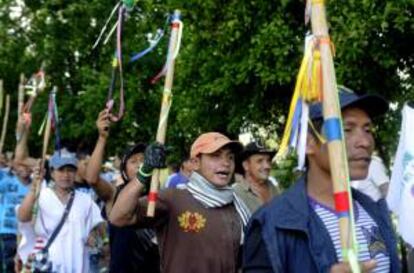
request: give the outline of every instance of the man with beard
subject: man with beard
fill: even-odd
[[[241,171],[243,175],[233,186],[236,193],[245,203],[248,207],[251,213],[255,212],[260,206],[269,201],[275,196],[279,194],[279,190],[269,179],[271,167],[271,161],[275,154],[275,150],[266,149],[264,146],[257,142],[252,142],[247,144],[240,156],[241,167]]]

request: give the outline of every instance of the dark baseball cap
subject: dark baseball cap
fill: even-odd
[[[266,147],[258,142],[251,142],[246,145],[240,155],[240,160],[243,161],[247,159],[251,156],[255,154],[268,154],[272,159],[275,155],[276,153],[276,150],[266,148]]]
[[[338,86],[338,90],[339,100],[341,110],[350,107],[355,107],[363,110],[372,118],[383,115],[388,111],[389,107],[389,103],[381,96],[368,94],[364,95],[359,95],[355,94],[352,90],[346,87],[342,86]],[[323,108],[322,103],[315,103],[310,106],[309,115],[310,119],[314,120],[323,118]]]
[[[129,179],[126,174],[126,170],[127,162],[133,155],[141,153],[145,153],[145,148],[146,150],[147,145],[143,143],[139,143],[132,146],[127,147],[126,151],[125,151],[121,160],[120,170],[121,172],[121,176],[126,183],[127,181],[128,183]]]

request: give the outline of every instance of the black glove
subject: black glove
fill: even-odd
[[[137,174],[137,179],[147,187],[149,186],[149,184],[153,169],[158,169],[166,167],[166,150],[164,145],[160,143],[156,142],[149,145],[146,149],[144,155],[144,162],[140,168]]]

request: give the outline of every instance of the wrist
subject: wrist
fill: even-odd
[[[139,169],[137,173],[137,178],[140,183],[145,187],[148,189],[152,174],[152,168],[147,166],[144,163]]]

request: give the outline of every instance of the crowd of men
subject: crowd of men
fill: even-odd
[[[344,259],[340,243],[338,220],[333,197],[332,177],[327,150],[327,144],[323,137],[322,105],[318,103],[310,106],[310,122],[306,150],[306,172],[288,189],[283,191],[270,173],[276,151],[265,147],[259,140],[245,145],[218,132],[203,133],[195,139],[186,158],[182,161],[178,172],[171,175],[158,193],[154,217],[147,216],[147,208],[154,195],[148,194],[153,170],[166,167],[166,148],[158,143],[138,143],[125,149],[118,168],[103,172],[106,145],[111,133],[111,114],[106,109],[99,113],[96,124],[99,135],[92,155],[82,158],[65,149],[56,150],[50,158],[46,171],[39,167],[39,162],[29,157],[27,147],[28,125],[19,125],[21,137],[16,146],[14,159],[4,163],[0,172],[0,246],[1,272],[57,272],[62,273],[107,272],[131,273],[140,272],[186,273],[275,272],[351,272],[350,266]],[[385,200],[388,179],[384,167],[372,166],[383,162],[372,156],[375,147],[372,118],[383,115],[388,109],[388,103],[380,97],[372,95],[359,96],[349,91],[340,90],[339,94],[351,180],[356,182],[352,192],[355,214],[355,227],[359,249],[358,259],[363,272],[402,272],[395,232]]]

